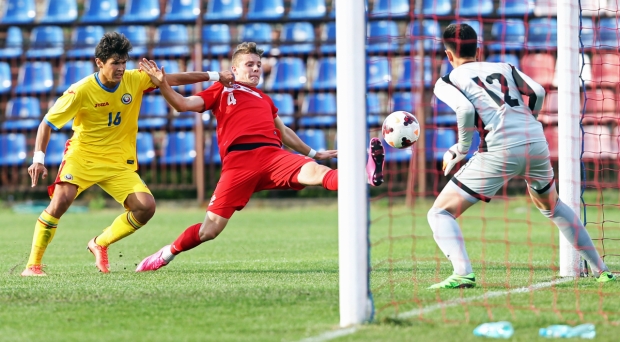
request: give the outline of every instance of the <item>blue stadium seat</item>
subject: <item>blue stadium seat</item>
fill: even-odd
[[[59,58],[64,52],[63,46],[64,42],[64,36],[62,28],[58,26],[37,26],[32,30],[30,47],[26,53],[26,57],[39,59],[52,58]]]
[[[504,0],[500,1],[496,12],[498,16],[505,16],[523,17],[527,15],[529,16],[533,14],[535,5],[533,0]]]
[[[26,62],[20,67],[17,85],[15,89],[16,94],[24,95],[35,94],[48,93],[52,90],[53,84],[53,78],[52,67],[50,63],[46,61],[37,61],[35,62]]]
[[[291,94],[286,93],[282,94],[270,94],[275,106],[278,108],[278,115],[285,125],[289,126],[294,123],[294,114],[295,116],[294,102]]]
[[[597,46],[595,39],[594,30],[595,32],[595,27],[592,18],[581,17],[581,27],[580,38],[583,45],[583,48],[587,49],[592,48]]]
[[[192,164],[196,156],[195,143],[195,136],[193,132],[179,131],[181,132],[172,132],[167,135],[164,141],[163,152],[162,158],[160,160],[160,164],[166,165],[175,164]]]
[[[37,128],[41,121],[40,101],[34,97],[14,97],[9,100],[7,104],[5,121],[3,122],[2,127],[5,130],[29,130]]]
[[[306,71],[306,67],[302,59],[294,57],[288,57],[286,58],[280,58],[274,67],[272,72],[272,76],[273,83],[271,89],[277,91],[300,90],[306,85],[307,80]]]
[[[599,20],[598,27],[598,38],[597,47],[601,49],[612,50],[617,51],[618,47],[620,46],[618,36],[618,30],[620,26],[617,18],[603,18]]]
[[[251,21],[277,20],[282,18],[284,14],[284,5],[283,0],[249,0],[249,7],[247,15],[247,19]]]
[[[187,29],[185,26],[178,24],[171,24],[169,25],[162,25],[158,27],[157,32],[158,37],[154,40],[158,43],[153,49],[152,54],[154,58],[185,58],[190,55],[189,44],[189,37]]]
[[[299,121],[299,125],[302,127],[331,127],[336,125],[337,118],[336,115],[336,98],[334,93],[316,93],[312,94],[308,94],[304,99],[302,106],[302,115]]]
[[[195,21],[200,13],[200,0],[168,0],[167,2],[166,11],[163,18],[164,22],[195,22]]]
[[[326,23],[324,26],[321,37],[321,43],[320,50],[322,54],[336,54],[336,47],[335,43],[336,39],[336,26],[334,21]]]
[[[81,22],[86,23],[109,23],[115,21],[117,18],[119,13],[117,0],[86,0],[85,8],[83,16],[81,18]]]
[[[378,94],[376,93],[367,93],[366,96],[367,120],[367,124],[370,126],[381,126],[383,117],[382,116],[383,112]]]
[[[445,152],[457,142],[456,133],[453,129],[438,128],[434,130],[430,129],[425,130],[426,146],[426,152],[425,157],[427,161],[442,161],[444,156]]]
[[[105,32],[103,26],[77,26],[72,33],[72,48],[66,52],[66,56],[70,58],[76,58],[93,59],[95,52],[95,48],[104,34]]]
[[[473,135],[472,139],[472,143],[468,151],[468,155],[467,153],[466,159],[468,159],[472,157],[474,153],[478,151],[480,143],[480,136],[478,131],[476,130]]]
[[[50,139],[47,148],[45,152],[45,159],[46,165],[56,166],[61,164],[63,159],[67,141],[68,137],[65,133],[59,132],[54,132],[50,135]]]
[[[227,56],[230,52],[231,36],[229,26],[226,24],[213,24],[203,26],[202,36],[203,48],[203,56]]]
[[[148,132],[138,132],[136,139],[136,149],[137,159],[139,164],[148,164],[152,163],[155,158],[155,149],[154,140],[152,134]]]
[[[336,57],[325,57],[318,60],[316,64],[315,71],[315,78],[312,84],[312,88],[316,90],[335,90],[337,86],[336,71]]]
[[[454,126],[457,124],[456,115],[454,111],[445,103],[434,96],[431,101],[431,105],[433,110],[431,116],[427,121],[434,125],[441,126]]]
[[[422,9],[422,13],[426,16],[441,16],[450,15],[452,11],[452,4],[451,0],[423,0]],[[413,14],[419,14],[419,10],[415,10]]]
[[[395,86],[396,89],[407,89],[423,87],[430,87],[433,81],[433,68],[432,61],[430,56],[424,56],[423,63],[423,75],[419,71],[420,60],[418,56],[409,58],[407,57],[403,58],[403,65],[397,79]]]
[[[372,57],[367,60],[367,87],[370,89],[387,89],[391,81],[391,74],[389,62],[388,58],[382,57]]]
[[[494,55],[489,55],[486,60],[488,62],[501,62],[508,63],[512,65],[518,69],[520,69],[520,61],[518,56],[510,54],[492,54]]]
[[[169,108],[163,96],[159,95],[147,95],[143,97],[138,123],[138,127],[141,129],[159,129],[164,127],[167,123],[168,109]]]
[[[233,20],[240,19],[243,14],[243,9],[242,0],[209,0],[207,10],[204,17],[205,21],[222,20]]]
[[[408,24],[405,38],[406,42],[403,47],[403,51],[407,53],[410,52],[416,52],[419,48],[420,41],[423,41],[423,49],[426,51],[434,51],[442,48],[440,28],[437,21],[430,19],[426,19],[421,22],[417,21],[413,21]],[[421,24],[422,28],[420,28]]]
[[[442,62],[440,68],[440,74],[438,75],[442,76],[446,75],[452,71],[453,70],[453,66],[450,63],[447,57],[442,58]]]
[[[131,55],[139,57],[145,56],[147,52],[148,36],[147,31],[145,26],[137,25],[131,25],[127,26],[119,26],[116,31],[124,35],[128,38],[132,45]]]
[[[35,18],[36,14],[35,0],[7,0],[4,5],[4,12],[1,18],[1,23],[6,25],[21,24],[28,24],[33,23]]]
[[[3,94],[8,93],[11,91],[12,83],[12,77],[11,73],[10,66],[7,62],[0,62],[0,94]]]
[[[459,16],[469,16],[476,17],[480,16],[485,17],[492,15],[494,7],[493,4],[493,0],[461,0],[457,2],[456,14]]]
[[[217,138],[217,135],[214,131],[211,135],[211,139],[207,139],[205,143],[205,150],[204,148],[205,156],[205,164],[213,164],[217,165],[221,164],[221,158],[220,151]]]
[[[390,146],[386,143],[384,143],[385,153],[385,157],[384,161],[387,163],[391,163],[408,162],[412,158],[413,152],[412,148],[401,149],[397,149]]]
[[[304,129],[296,132],[300,139],[309,146],[310,146],[317,151],[323,151],[327,150],[327,142],[324,131],[319,129]]]
[[[409,112],[414,113],[416,109],[416,106],[420,104],[419,97],[419,93],[405,92],[397,92],[392,95],[392,104],[390,108],[390,112],[398,111],[400,110]]]
[[[311,23],[307,22],[293,22],[284,24],[281,31],[280,38],[281,43],[279,47],[280,53],[284,55],[297,54],[308,54],[314,50],[314,42],[315,38],[314,33],[314,29]]]
[[[78,13],[76,0],[51,0],[47,2],[47,8],[46,13],[39,23],[50,24],[66,24],[73,23],[77,18]]]
[[[64,63],[63,70],[61,73],[61,83],[56,88],[56,93],[60,94],[66,91],[71,85],[88,76],[94,74],[94,68],[93,63],[90,59],[86,61],[68,61]]]
[[[19,133],[11,133],[9,134],[0,134],[0,166],[16,166],[21,165],[25,162],[27,154],[26,135]]]
[[[23,40],[22,33],[20,28],[16,26],[12,26],[7,29],[5,44],[4,48],[0,48],[0,59],[9,59],[21,57],[23,51],[22,48]]]
[[[409,0],[374,0],[373,8],[370,14],[370,18],[374,19],[395,18],[408,18],[410,10]]]
[[[383,53],[394,52],[398,50],[398,43],[399,35],[397,23],[395,21],[383,20],[381,21],[374,21],[367,24],[367,45],[366,49],[368,53]]]
[[[268,55],[271,49],[272,37],[272,28],[270,24],[266,23],[252,23],[241,26],[241,36],[240,41],[245,42],[252,41],[257,43],[260,48],[264,50],[264,55]]]
[[[507,20],[497,21],[493,23],[491,33],[493,43],[489,44],[488,48],[491,52],[508,51],[519,51],[524,49],[525,37],[525,26],[523,20],[519,19],[511,19]]]
[[[304,20],[313,19],[324,18],[326,14],[326,5],[325,0],[292,0],[291,5],[291,9],[288,15],[288,19]]]
[[[527,48],[530,49],[543,49],[541,50],[554,49],[557,47],[557,20],[554,18],[536,18],[530,20],[528,24],[529,27],[528,32]]]
[[[159,0],[127,0],[125,7],[124,15],[121,20],[126,23],[149,23],[157,20],[160,15],[160,11]]]

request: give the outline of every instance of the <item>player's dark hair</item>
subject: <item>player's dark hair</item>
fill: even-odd
[[[477,35],[474,29],[467,24],[461,23],[463,24],[450,24],[445,30],[443,34],[443,42],[446,49],[454,53],[458,57],[464,58],[469,57],[476,57],[477,41]]]
[[[232,64],[236,66],[236,60],[239,55],[250,54],[254,54],[260,56],[258,57],[262,57],[264,50],[257,47],[256,43],[254,42],[242,42],[242,43],[238,45],[233,53],[232,58]]]
[[[100,59],[104,63],[110,58],[116,56],[119,58],[128,59],[129,53],[132,49],[132,46],[130,42],[124,35],[117,32],[106,32],[103,36],[99,42],[95,49],[95,57]]]

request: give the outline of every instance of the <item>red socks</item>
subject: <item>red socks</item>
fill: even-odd
[[[203,223],[197,223],[187,228],[172,244],[170,249],[172,254],[176,255],[182,252],[187,251],[201,244],[202,242],[199,237],[199,230],[202,224]]]
[[[325,189],[334,191],[338,190],[338,170],[330,170],[324,176],[322,184]]]

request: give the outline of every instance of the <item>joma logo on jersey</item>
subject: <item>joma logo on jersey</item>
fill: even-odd
[[[95,104],[95,108],[99,107],[108,106],[109,104],[108,102],[105,102],[101,103],[97,103]]]

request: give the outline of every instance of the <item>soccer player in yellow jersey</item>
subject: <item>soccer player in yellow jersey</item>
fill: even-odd
[[[46,177],[48,172],[44,166],[44,152],[47,147],[52,129],[57,130],[72,119],[74,134],[67,142],[64,156],[55,182],[47,189],[52,201],[41,214],[36,222],[30,258],[21,276],[46,276],[41,267],[41,260],[48,245],[53,239],[59,220],[80,193],[94,184],[98,185],[124,207],[126,211],[120,215],[99,235],[90,240],[87,245],[88,250],[95,256],[96,266],[103,273],[109,273],[107,250],[109,245],[133,233],[149,221],[155,212],[155,200],[147,187],[136,172],[137,168],[136,149],[137,122],[143,94],[156,88],[147,74],[139,70],[125,70],[131,44],[126,37],[116,32],[109,32],[102,37],[95,50],[95,61],[100,71],[75,83],[56,101],[39,126],[35,143],[33,163],[28,169],[33,188],[37,183],[39,176]],[[218,72],[188,72],[168,75],[169,82],[175,85],[190,84],[205,81],[219,81],[226,86],[231,86],[234,79],[230,71]]]

